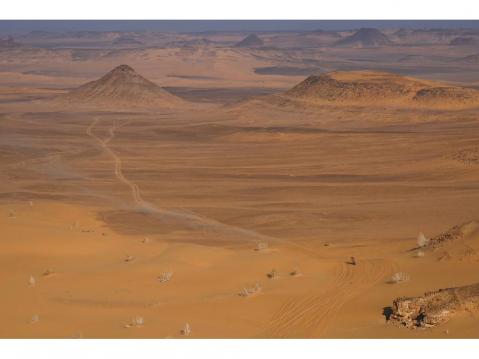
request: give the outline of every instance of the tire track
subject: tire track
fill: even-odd
[[[358,266],[352,266],[342,262],[336,267],[334,279],[330,283],[321,293],[291,299],[281,306],[279,310],[274,314],[262,337],[285,338],[302,338],[321,337],[344,305],[345,305],[357,296],[363,293],[395,271],[396,265],[388,260],[378,259],[362,260]]]
[[[121,125],[116,121],[115,125],[109,128],[109,137],[103,140],[92,132],[93,129],[98,122],[98,118],[95,118],[86,131],[87,135],[91,137],[97,141],[105,152],[114,160],[114,173],[117,179],[129,187],[135,204],[139,206],[143,206],[147,203],[142,199],[138,186],[124,176],[122,168],[122,160],[118,156],[107,144],[115,137],[115,133],[116,129],[129,123],[129,121],[124,123]]]

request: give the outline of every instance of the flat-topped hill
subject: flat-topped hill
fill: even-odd
[[[474,89],[456,86],[412,78],[390,73],[366,71],[351,71],[349,72],[334,72],[310,76],[303,81],[286,92],[282,96],[286,98],[313,104],[357,105],[361,106],[378,105],[422,106],[433,107],[465,107],[479,105],[479,91]]]

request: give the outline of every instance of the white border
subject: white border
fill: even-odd
[[[230,0],[84,0],[4,0],[1,6],[0,19],[161,19],[326,19],[379,19],[402,20],[427,19],[472,20],[479,19],[479,2],[472,0],[399,0],[395,1],[381,0]],[[260,340],[63,340],[0,340],[0,354],[2,358],[30,358],[41,359],[70,358],[74,359],[109,358],[209,358],[247,359],[254,358],[316,358],[360,358],[403,359],[407,356],[439,359],[455,357],[470,354],[475,357],[479,351],[479,340],[276,340],[272,341]]]
[[[477,0],[338,0],[182,0],[4,0],[1,6],[0,19],[162,19],[309,19],[313,20],[322,19],[397,19],[466,19],[473,20],[479,18],[478,4]]]
[[[479,347],[479,340],[180,340],[81,340],[8,340],[0,341],[0,352],[3,358],[68,359],[85,359],[108,358],[121,359],[166,358],[170,359],[181,358],[235,359],[272,358],[278,359],[319,358],[389,359],[420,358],[448,359],[469,354],[476,358]]]

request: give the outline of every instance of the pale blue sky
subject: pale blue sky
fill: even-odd
[[[462,21],[440,20],[314,20],[185,20],[145,20],[141,21],[119,20],[28,20],[0,20],[0,32],[5,33],[22,33],[34,30],[57,31],[76,30],[105,31],[113,30],[134,31],[150,30],[163,31],[191,32],[212,31],[263,31],[314,30],[318,29],[331,30],[342,30],[355,29],[361,27],[392,28],[400,27],[417,28],[479,28],[479,21],[467,20]]]

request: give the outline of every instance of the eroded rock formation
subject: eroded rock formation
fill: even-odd
[[[455,313],[462,311],[475,311],[479,309],[479,283],[460,287],[441,289],[437,291],[425,293],[423,296],[415,297],[403,297],[393,300],[392,312],[389,321],[412,329],[430,327],[442,324],[449,320]]]

